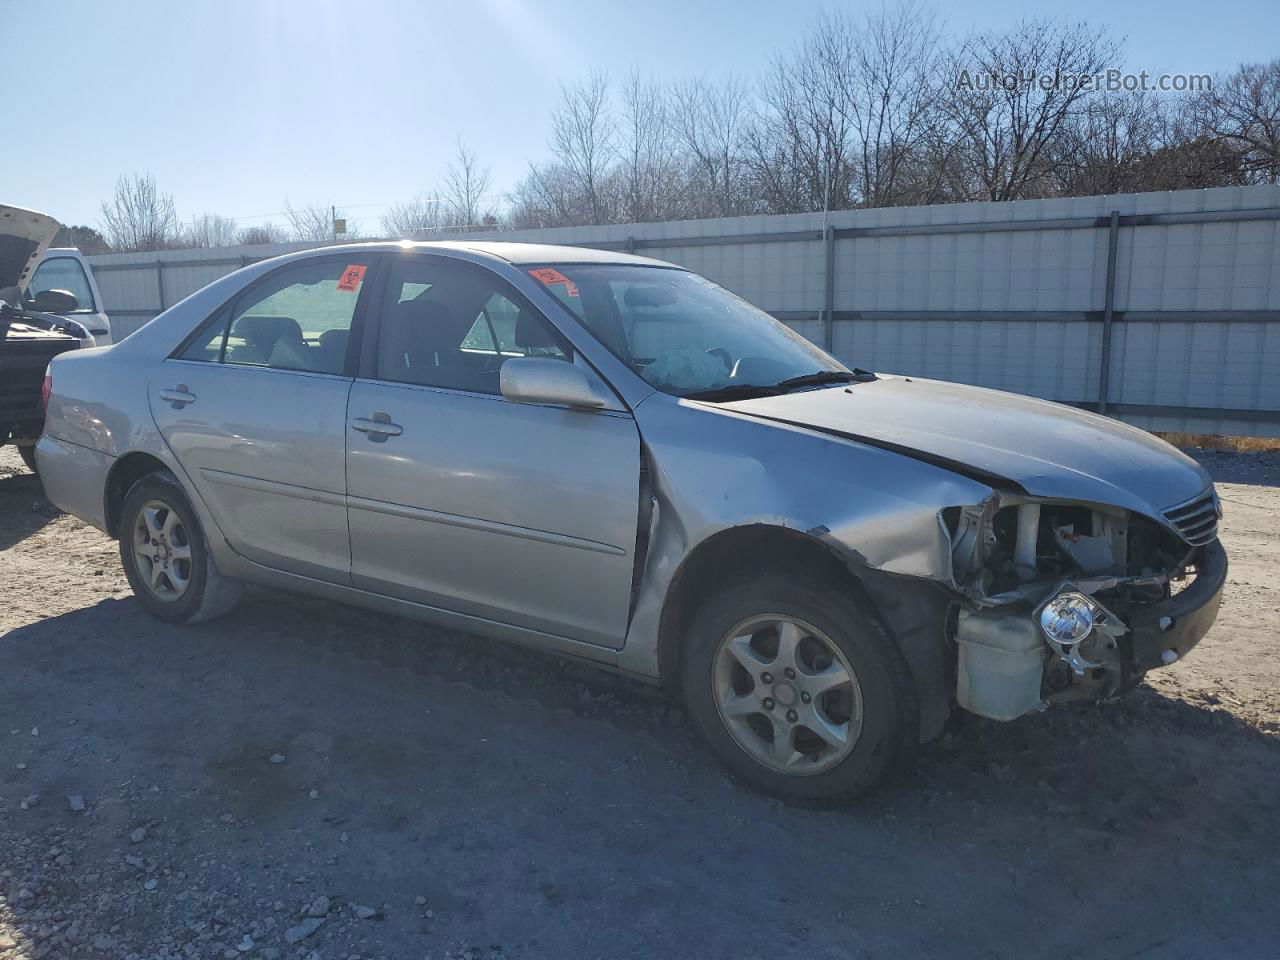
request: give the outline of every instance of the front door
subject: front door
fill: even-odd
[[[572,349],[542,316],[492,272],[437,256],[412,255],[388,264],[375,341],[350,394],[347,440],[348,501],[354,585],[500,623],[617,648],[623,645],[628,615],[638,506],[639,436],[634,420],[619,402],[613,410],[589,412],[507,401],[499,392],[500,365],[512,356],[544,355],[575,363]]]
[[[347,403],[352,381],[348,367],[348,345],[369,259],[347,257],[307,261],[275,271],[254,283],[200,331],[178,356],[165,362],[150,384],[151,408],[162,435],[193,482],[232,547],[248,559],[278,569],[342,583],[350,583],[350,554],[346,515],[345,444]]]

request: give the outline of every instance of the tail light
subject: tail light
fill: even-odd
[[[53,383],[50,364],[46,369],[41,390],[41,405],[42,413],[47,414]]]

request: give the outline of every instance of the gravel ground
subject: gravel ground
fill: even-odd
[[[906,774],[857,806],[824,812],[784,807],[730,781],[696,739],[680,708],[645,687],[541,655],[331,604],[252,592],[228,619],[172,630],[146,617],[130,597],[112,541],[50,507],[11,449],[0,454],[0,958],[397,958],[866,957],[1262,957],[1280,954],[1280,662],[1274,626],[1280,606],[1280,455],[1203,453],[1227,503],[1224,537],[1234,565],[1219,623],[1194,654],[1116,704],[1062,708],[1006,726],[965,717]]]

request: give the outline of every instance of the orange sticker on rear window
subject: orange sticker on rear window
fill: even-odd
[[[568,296],[577,297],[579,292],[575,284],[566,276],[554,268],[536,268],[528,271],[532,276],[547,286],[563,285]]]
[[[342,291],[354,292],[363,279],[368,266],[361,264],[356,264],[352,265],[348,265],[344,270],[337,284],[337,290]]]

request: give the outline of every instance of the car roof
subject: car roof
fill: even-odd
[[[497,241],[378,241],[378,242],[311,248],[306,254],[319,254],[345,249],[397,251],[406,250],[421,250],[426,253],[435,250],[475,254],[500,259],[512,264],[622,264],[674,268],[673,264],[625,253],[578,246]]]

